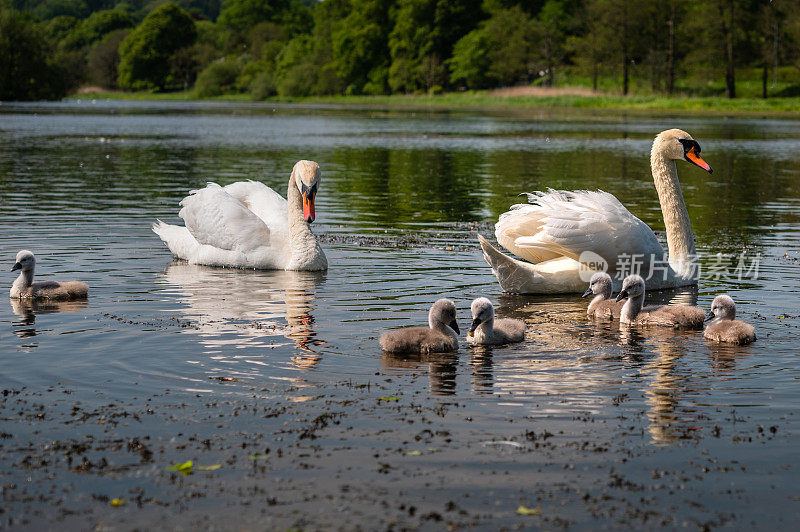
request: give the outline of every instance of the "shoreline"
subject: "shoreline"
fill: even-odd
[[[265,100],[254,100],[247,94],[228,94],[210,98],[197,98],[192,91],[165,93],[141,92],[86,92],[69,95],[65,100],[99,99],[145,101],[174,101],[227,102],[265,104],[334,105],[338,106],[398,110],[505,110],[550,109],[554,108],[614,112],[618,111],[652,113],[696,113],[704,116],[717,115],[750,115],[767,114],[771,116],[785,116],[800,113],[800,97],[784,98],[739,98],[731,100],[714,97],[670,97],[654,95],[636,95],[624,97],[615,95],[567,93],[560,94],[510,95],[501,91],[476,91],[444,93],[437,95],[343,96],[322,96],[285,98],[275,97]]]

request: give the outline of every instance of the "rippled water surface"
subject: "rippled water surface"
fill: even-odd
[[[229,464],[212,478],[235,486],[238,472],[248,471],[247,454],[181,440],[200,433],[262,448],[257,433],[278,447],[294,440],[263,420],[236,421],[216,401],[261,410],[288,400],[294,406],[287,423],[319,415],[334,400],[344,418],[339,439],[317,443],[321,449],[353,448],[335,464],[272,464],[263,478],[249,471],[249,481],[264,484],[274,473],[299,492],[342,494],[344,485],[366,483],[427,494],[413,504],[440,514],[423,523],[492,526],[761,526],[800,519],[800,493],[796,486],[800,405],[800,229],[800,121],[787,119],[620,116],[531,111],[500,113],[355,110],[227,104],[79,102],[0,106],[0,257],[10,269],[19,248],[36,251],[38,278],[84,279],[91,285],[89,302],[40,307],[12,302],[0,307],[0,375],[7,390],[1,444],[6,524],[113,522],[150,523],[163,506],[146,502],[108,510],[107,497],[133,497],[129,490],[170,493],[164,464],[199,456]],[[679,162],[679,174],[706,274],[697,289],[652,295],[660,301],[682,300],[708,307],[715,294],[725,291],[737,300],[739,317],[757,326],[758,342],[748,347],[721,347],[706,342],[698,332],[648,331],[621,333],[616,326],[588,323],[580,297],[504,296],[477,246],[475,232],[492,235],[494,221],[525,191],[559,188],[607,190],[658,232],[664,227],[649,169],[649,147],[655,133],[671,127],[686,129],[700,142],[713,175]],[[180,198],[208,181],[261,180],[284,195],[290,169],[297,159],[316,159],[323,171],[314,230],[322,240],[331,268],[325,273],[246,271],[208,268],[176,262],[149,226],[157,218],[176,224]],[[491,350],[463,347],[453,356],[399,358],[380,353],[376,338],[384,329],[425,322],[429,303],[445,295],[457,303],[462,331],[469,326],[469,301],[481,294],[495,300],[498,315],[523,318],[529,325],[525,343]],[[111,443],[88,460],[106,459],[113,472],[79,471],[58,452],[50,452],[50,469],[25,463],[25,453],[46,455],[49,440],[89,438],[95,416],[73,427],[76,401],[84,410],[115,406],[154,411],[155,421],[122,423],[118,440],[127,442],[139,429],[165,450],[123,469]],[[259,496],[228,491],[208,499],[218,517],[241,503],[246,515],[275,512],[273,526],[330,527],[369,526],[371,510],[343,497],[358,510],[347,517],[323,516],[297,495],[289,505],[257,503]],[[409,465],[408,446],[418,442],[427,422],[396,418],[404,408],[450,409],[430,429],[432,439],[450,433],[433,463]],[[420,516],[394,500],[385,525],[416,526]],[[516,444],[534,451],[539,441],[522,435],[543,429],[556,447],[544,458],[518,452]],[[399,446],[392,481],[371,455]],[[32,502],[52,485],[71,486],[59,501]],[[732,271],[741,256],[759,265],[742,279]],[[518,504],[541,508],[541,516],[517,516]],[[416,468],[439,471],[434,479],[414,481]],[[43,508],[60,504],[79,514],[50,514]],[[599,495],[609,491],[627,502],[614,507]],[[33,402],[56,412],[31,418]],[[525,493],[534,484],[550,495]],[[504,483],[486,479],[505,470]],[[214,421],[202,413],[214,403]]]

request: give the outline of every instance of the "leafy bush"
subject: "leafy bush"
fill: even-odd
[[[253,100],[262,101],[277,94],[273,76],[270,72],[264,71],[256,76],[250,85],[250,93]]]
[[[107,89],[116,89],[117,85],[119,54],[118,50],[121,43],[130,31],[122,29],[110,32],[99,42],[93,46],[88,55],[87,60],[87,77],[90,82]]]
[[[122,42],[119,50],[120,58],[118,82],[120,87],[132,89],[147,89],[151,88],[164,89],[168,84],[172,68],[172,56],[179,50],[192,45],[196,38],[196,31],[193,22],[186,12],[175,3],[167,3],[153,10]]]
[[[198,97],[207,97],[220,95],[226,92],[232,91],[236,86],[236,82],[239,75],[239,68],[235,61],[223,59],[210,65],[200,73],[195,84],[195,90]]]
[[[47,58],[50,51],[45,48],[45,41],[35,25],[18,11],[11,9],[1,9],[0,14],[0,100],[22,100],[57,99],[64,96],[69,88],[67,82],[68,77],[62,66]]]

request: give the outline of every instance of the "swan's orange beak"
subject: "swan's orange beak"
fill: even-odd
[[[315,220],[314,192],[312,189],[308,189],[303,192],[302,196],[303,200],[303,216],[307,223],[311,223]]]
[[[697,152],[695,147],[693,147],[685,152],[685,156],[686,160],[710,173],[713,173],[713,170],[708,163],[705,162]]]

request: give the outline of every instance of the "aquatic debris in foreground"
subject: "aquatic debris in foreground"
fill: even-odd
[[[183,463],[177,463],[164,469],[167,471],[175,471],[183,475],[191,475],[193,467],[193,461],[189,460]]]
[[[502,440],[498,441],[484,441],[480,444],[485,447],[492,445],[505,445],[517,448],[523,448],[524,446],[517,442],[509,440]]]
[[[529,508],[523,505],[521,505],[517,508],[516,513],[520,515],[540,515],[542,511],[538,507],[534,509]]]
[[[123,506],[126,504],[124,500],[118,498],[114,498],[108,503],[113,507],[118,507]]]

